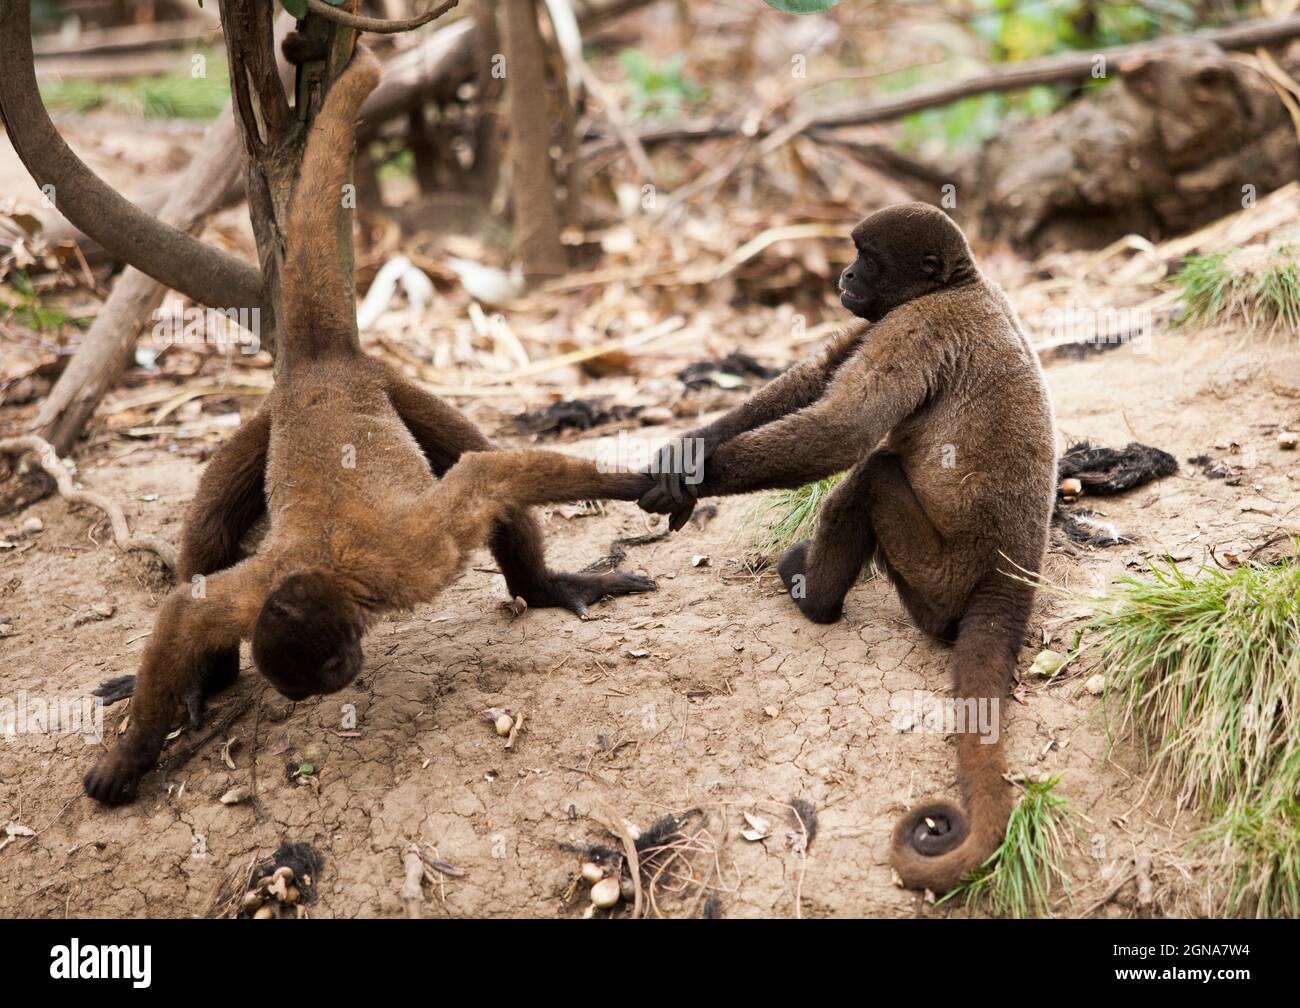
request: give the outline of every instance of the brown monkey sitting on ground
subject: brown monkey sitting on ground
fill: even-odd
[[[788,548],[777,570],[803,613],[818,623],[839,619],[844,598],[866,562],[875,559],[887,571],[908,611],[925,632],[954,644],[955,712],[968,720],[956,733],[962,808],[944,799],[927,800],[910,810],[893,831],[892,861],[906,885],[942,893],[983,862],[1000,843],[1012,805],[1000,735],[981,738],[973,723],[978,703],[997,709],[1008,688],[1032,603],[1033,587],[1011,575],[1038,570],[1044,553],[1055,488],[1054,420],[1039,362],[1002,290],[978,271],[962,232],[941,211],[921,203],[883,208],[851,232],[859,255],[840,277],[841,304],[870,325],[855,324],[829,342],[817,357],[796,366],[711,425],[685,436],[703,439],[703,481],[692,487],[680,473],[663,475],[639,503],[648,511],[671,514],[674,529],[685,523],[697,497],[799,486],[847,469],[848,473],[822,507],[816,538]],[[680,456],[681,446],[669,445],[660,462]]]
[[[141,777],[154,767],[182,700],[196,719],[204,698],[237,676],[239,641],[251,637],[254,662],[281,693],[294,700],[342,689],[362,667],[361,637],[377,613],[427,603],[463,568],[470,553],[490,537],[510,589],[535,605],[562,605],[580,611],[600,597],[654,589],[654,581],[629,574],[553,574],[544,567],[538,530],[524,509],[529,505],[601,497],[634,500],[652,484],[648,476],[600,472],[593,463],[543,451],[498,452],[460,415],[360,351],[355,316],[337,256],[335,222],[350,161],[356,110],[378,81],[378,62],[363,48],[333,85],[310,133],[288,225],[280,333],[283,373],[261,411],[220,450],[204,473],[187,528],[180,562],[184,583],[163,602],[138,676],[128,732],[85,778],[86,793],[108,805],[132,801]],[[265,507],[271,515],[269,530],[256,555],[236,564],[239,539]]]

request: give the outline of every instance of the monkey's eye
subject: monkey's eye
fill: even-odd
[[[933,254],[926,254],[922,260],[922,269],[925,274],[932,278],[936,278],[942,275],[943,269],[943,261],[941,257]]]

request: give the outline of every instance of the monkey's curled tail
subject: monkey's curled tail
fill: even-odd
[[[332,352],[355,350],[357,346],[356,314],[349,284],[340,264],[336,238],[336,226],[351,162],[356,120],[362,102],[378,84],[381,65],[365,47],[358,45],[347,68],[333,83],[311,127],[300,172],[291,203],[282,276],[281,349],[287,364],[315,359]]]
[[[891,862],[907,888],[942,893],[956,887],[962,878],[985,862],[1001,843],[1015,798],[1004,776],[1006,766],[1002,737],[1001,713],[1032,602],[1033,589],[996,573],[978,589],[960,623],[953,654],[958,772],[963,808],[944,798],[928,798],[912,808],[896,825],[892,839]]]

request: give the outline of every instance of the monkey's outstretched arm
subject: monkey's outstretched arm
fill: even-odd
[[[266,510],[264,479],[270,427],[270,412],[265,407],[218,448],[204,470],[184,525],[177,573],[181,585],[190,585],[196,576],[212,574],[235,564],[240,559],[240,542]],[[212,653],[204,659],[204,667],[187,690],[185,702],[192,725],[200,725],[205,698],[231,685],[238,677],[239,655],[237,646]],[[127,674],[102,683],[93,693],[109,704],[134,695],[136,676]]]
[[[470,553],[484,542],[494,523],[512,510],[538,504],[587,499],[636,499],[648,486],[651,478],[641,473],[602,472],[594,462],[542,450],[467,452],[436,486],[413,507],[408,532],[416,547],[439,562],[451,558],[442,577],[451,578]],[[648,579],[619,572],[608,575],[584,574],[604,595],[653,590],[656,584]]]
[[[680,459],[695,457],[705,464],[720,447],[738,435],[763,426],[810,405],[823,395],[836,372],[860,348],[868,327],[859,322],[850,325],[826,342],[815,355],[796,364],[752,395],[743,403],[706,426],[689,432],[661,449],[653,469],[657,477],[655,485],[639,502],[648,511],[673,514],[672,529],[680,528],[693,510],[696,493],[680,466]],[[697,452],[686,454],[682,443],[691,440],[702,442]]]
[[[706,453],[742,433],[767,424],[810,405],[824,394],[835,373],[861,345],[867,331],[866,324],[858,322],[850,325],[823,344],[814,355],[794,365],[753,394],[744,403],[692,434],[705,439]]]
[[[937,384],[944,352],[927,341],[925,334],[886,321],[860,353],[841,367],[825,393],[811,405],[756,429],[739,434],[719,447],[704,465],[702,481],[692,489],[695,496],[715,496],[778,488],[795,488],[846,469],[867,456],[896,424],[920,407]],[[665,505],[662,512],[669,513],[676,509]]]
[[[211,654],[238,647],[240,640],[249,635],[269,589],[270,575],[268,563],[255,558],[212,576],[198,586],[180,585],[162,603],[137,677],[129,727],[121,741],[86,776],[83,784],[88,795],[103,803],[116,806],[133,800],[140,779],[153,769],[185,695]]]
[[[505,507],[487,534],[487,542],[507,583],[511,597],[522,597],[531,608],[561,607],[583,616],[591,603],[604,596],[644,590],[641,579],[617,571],[607,574],[550,571],[545,564],[543,537],[532,513],[524,506]],[[442,478],[465,452],[493,452],[494,446],[471,422],[451,406],[394,373],[389,378],[389,400],[425,454],[435,474]]]

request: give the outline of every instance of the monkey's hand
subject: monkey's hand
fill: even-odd
[[[638,505],[648,513],[669,515],[670,531],[679,531],[690,518],[701,493],[704,465],[717,445],[701,431],[694,431],[663,446],[646,472],[655,479],[655,484],[638,499]],[[694,464],[686,464],[689,459]]]
[[[100,803],[112,806],[127,804],[135,799],[140,780],[155,767],[162,745],[147,744],[129,731],[114,750],[105,755],[85,777],[83,783],[86,793]]]
[[[653,591],[657,589],[657,583],[651,579],[621,571],[615,571],[605,574],[578,572],[552,573],[537,587],[521,594],[531,608],[561,607],[581,616],[586,616],[590,605],[603,598]]]

